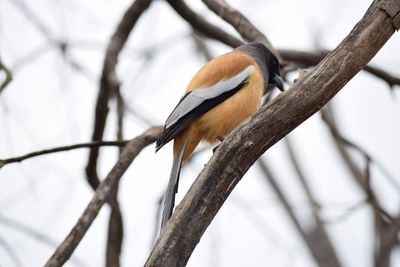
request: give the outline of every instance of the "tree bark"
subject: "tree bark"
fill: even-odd
[[[339,92],[341,88],[366,65],[394,33],[395,29],[392,19],[387,11],[381,10],[391,4],[400,5],[400,0],[395,1],[374,1],[362,19],[355,26],[348,36],[309,73],[298,80],[291,89],[275,98],[270,104],[264,106],[229,135],[221,145],[193,184],[167,224],[144,266],[185,266],[191,254],[207,227],[235,186],[250,167],[265,151],[316,112]]]
[[[47,262],[45,266],[48,267],[56,267],[61,266],[68,260],[96,217],[101,208],[111,195],[119,180],[142,149],[156,140],[161,132],[161,127],[152,127],[141,135],[131,140],[126,146],[120,156],[118,161],[106,177],[100,184],[96,190],[94,195],[76,224],[72,229]]]

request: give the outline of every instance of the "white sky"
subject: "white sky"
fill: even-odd
[[[105,47],[121,16],[131,1],[123,0],[113,1],[97,0],[79,1],[49,0],[23,1],[48,28],[53,38],[65,40],[73,44],[67,54],[86,71],[78,71],[66,63],[58,51],[50,46],[48,40],[15,6],[21,0],[1,0],[0,5],[0,55],[3,62],[13,70],[14,80],[0,96],[0,159],[44,148],[87,141],[91,138],[95,103]],[[235,189],[201,240],[187,266],[315,266],[306,248],[270,187],[265,183],[255,165]],[[123,94],[130,109],[140,113],[153,123],[162,124],[184,91],[185,86],[204,60],[196,51],[189,26],[163,1],[155,1],[139,21],[119,59],[118,75],[122,83]],[[0,214],[25,224],[60,242],[75,223],[93,194],[85,179],[84,170],[88,154],[87,149],[68,152],[32,159],[0,169]],[[229,2],[243,12],[278,48],[312,49],[316,46],[327,49],[335,47],[362,16],[371,1],[326,1],[308,0],[254,1],[237,0]],[[343,134],[370,152],[400,182],[399,143],[400,129],[398,115],[400,114],[399,87],[391,92],[383,82],[362,71],[334,98],[334,105]],[[144,150],[122,178],[119,195],[124,217],[125,234],[122,260],[123,266],[142,266],[151,248],[158,199],[166,186],[171,164],[171,144],[155,154],[153,145]],[[325,127],[317,114],[304,123],[290,135],[313,190],[322,205],[324,218],[334,218],[361,200],[363,196],[336,157]],[[373,243],[371,214],[369,209],[363,206],[346,219],[327,227],[341,261],[346,266],[356,267],[371,266]],[[270,149],[264,156],[272,166],[298,215],[306,225],[309,212],[306,199],[290,166],[283,144],[279,143]],[[0,223],[0,239],[6,240],[20,258],[24,266],[42,266],[55,249],[38,242]],[[104,253],[109,209],[105,206],[74,254],[75,258],[85,262],[87,266],[100,266],[104,264]],[[399,38],[395,34],[371,62],[400,77]],[[372,184],[387,209],[394,214],[399,210],[399,193],[393,189],[379,170],[372,168]],[[183,170],[178,199],[182,197],[211,155],[211,150],[199,156]],[[129,111],[126,120],[125,138],[134,137],[148,127]],[[107,148],[102,150],[100,162],[100,176],[104,177],[116,160],[117,149]],[[236,34],[232,29],[205,8],[200,1],[187,1],[199,12],[213,22]],[[112,103],[104,139],[115,140],[115,104]],[[213,41],[207,41],[215,56],[230,50],[226,46]],[[0,245],[0,266],[14,266],[8,255]],[[151,61],[145,61],[142,52],[147,49],[156,50]],[[400,266],[400,255],[397,251],[392,258],[393,266]],[[76,266],[71,261],[65,266]]]

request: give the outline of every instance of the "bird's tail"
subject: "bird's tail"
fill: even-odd
[[[177,193],[179,181],[180,172],[182,164],[184,154],[186,146],[186,140],[180,150],[178,155],[174,161],[173,164],[167,189],[164,200],[161,227],[161,232],[171,215],[175,204],[175,194]]]

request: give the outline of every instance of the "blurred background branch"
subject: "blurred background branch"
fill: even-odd
[[[131,170],[117,174],[109,169],[127,159],[121,153],[126,147],[126,137],[138,136],[148,128],[162,123],[176,103],[190,77],[205,61],[249,41],[260,41],[273,48],[281,58],[286,84],[296,83],[306,78],[348,31],[367,3],[324,1],[299,2],[287,1],[255,1],[250,5],[245,1],[168,1],[131,0],[111,4],[103,2],[44,1],[9,0],[0,2],[0,153],[4,158],[0,160],[0,225],[0,266],[22,266],[41,265],[72,227],[95,191],[92,201],[70,234],[63,242],[49,264],[70,266],[143,266],[158,233],[160,207],[170,162],[170,149],[166,148],[155,155],[151,146],[143,150]],[[328,105],[289,136],[272,148],[258,161],[261,166],[250,171],[211,225],[191,257],[190,266],[233,266],[269,264],[275,266],[360,266],[389,267],[398,264],[400,185],[396,157],[399,148],[397,119],[400,76],[396,54],[399,44],[394,37],[376,58],[363,68],[365,75],[358,75],[337,98],[337,106]],[[211,155],[211,149],[204,146],[195,153],[182,174],[183,186],[178,195],[179,201]],[[76,151],[30,161],[26,159],[71,150]],[[273,92],[263,98],[264,109],[275,96]],[[88,182],[80,180],[84,168]],[[109,208],[97,214],[105,202]],[[113,146],[117,148],[102,150],[101,146]],[[128,178],[119,181],[122,173]],[[391,88],[390,94],[381,88]],[[91,138],[92,142],[78,143]],[[271,184],[265,187],[266,178]],[[65,143],[74,145],[58,147]]]
[[[4,89],[12,80],[12,74],[10,70],[6,67],[0,59],[0,71],[3,71],[5,73],[5,77],[3,81],[0,84],[0,95]]]

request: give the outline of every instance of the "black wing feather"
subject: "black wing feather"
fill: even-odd
[[[216,97],[204,100],[200,105],[181,118],[175,123],[169,127],[164,129],[162,133],[157,141],[156,146],[156,151],[157,151],[170,141],[177,135],[187,127],[195,120],[205,113],[224,101],[233,95],[237,92],[242,88],[246,86],[248,82],[248,76],[239,85],[232,89],[221,94]],[[191,93],[187,93],[181,100],[178,104],[186,97]]]

